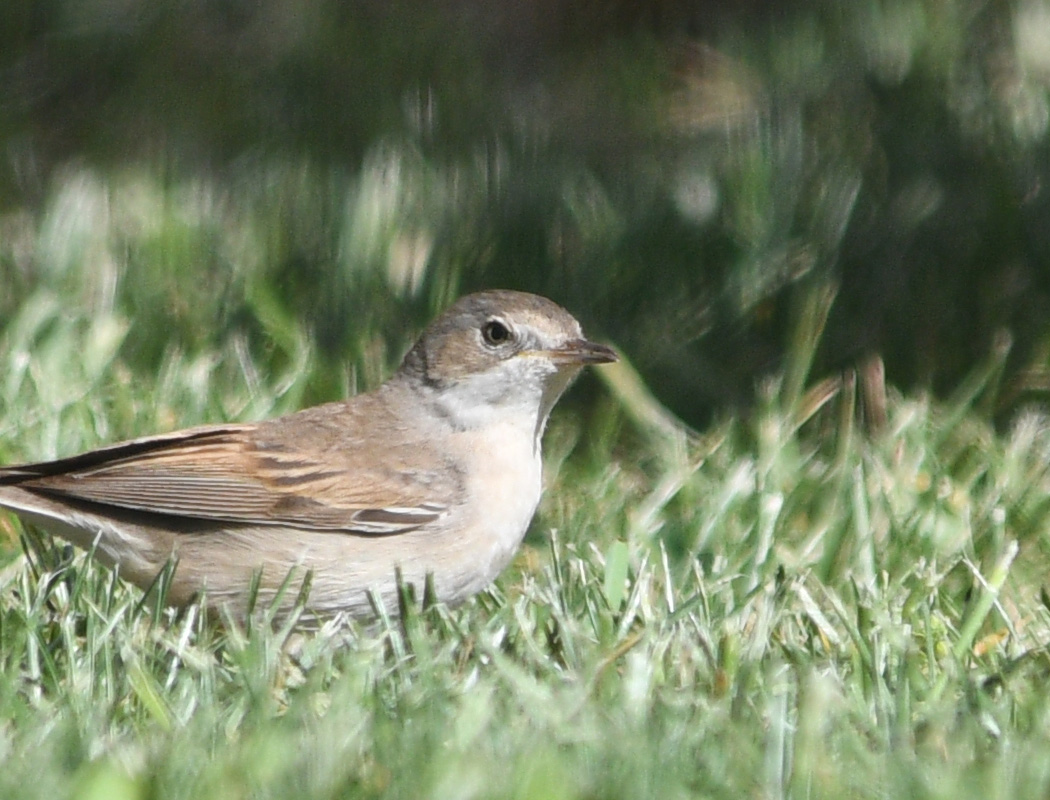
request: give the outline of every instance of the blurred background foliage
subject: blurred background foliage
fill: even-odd
[[[41,293],[80,298],[76,314],[113,317],[129,374],[155,372],[174,349],[197,354],[235,339],[261,364],[288,371],[309,351],[318,358],[301,400],[329,398],[357,381],[372,385],[395,362],[420,324],[457,294],[488,285],[526,289],[553,296],[626,351],[661,399],[694,425],[721,409],[750,404],[759,378],[780,370],[798,312],[814,293],[836,293],[814,368],[817,377],[882,356],[890,382],[909,389],[952,390],[997,343],[1012,342],[1001,411],[1050,388],[1050,14],[1048,0],[745,0],[538,0],[514,4],[464,0],[181,0],[4,0],[0,12],[0,317],[8,328]]]

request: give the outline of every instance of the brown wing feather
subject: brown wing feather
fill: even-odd
[[[396,474],[396,480],[345,452],[341,459],[322,449],[259,441],[259,425],[234,425],[197,428],[174,434],[138,439],[63,460],[12,468],[0,472],[0,483],[15,483],[31,491],[119,508],[188,518],[209,519],[248,524],[293,525],[300,528],[374,534],[406,532],[439,518],[447,507],[431,500],[433,488],[426,475]]]

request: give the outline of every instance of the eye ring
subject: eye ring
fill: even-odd
[[[489,320],[482,326],[481,331],[484,341],[488,346],[496,347],[504,345],[512,341],[514,337],[513,332],[509,326],[500,319],[494,318]]]

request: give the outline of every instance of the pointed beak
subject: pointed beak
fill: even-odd
[[[617,353],[611,348],[605,345],[581,339],[571,340],[556,348],[542,351],[536,353],[549,357],[556,365],[581,365],[611,363],[619,360]]]

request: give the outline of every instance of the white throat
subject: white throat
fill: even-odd
[[[538,371],[535,363],[510,361],[497,368],[447,384],[431,393],[430,402],[435,412],[457,430],[482,430],[489,427],[508,425],[533,439],[533,447],[538,455],[540,448],[540,441],[552,408],[578,371],[574,369],[556,370],[551,364],[545,372]]]

